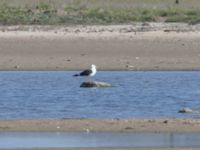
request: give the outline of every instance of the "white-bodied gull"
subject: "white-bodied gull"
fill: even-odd
[[[78,74],[72,75],[76,77],[79,76],[94,76],[96,73],[97,72],[96,67],[94,64],[92,64],[90,69],[85,70],[83,71]]]

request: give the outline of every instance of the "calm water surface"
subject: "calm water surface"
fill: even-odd
[[[85,133],[79,132],[75,133],[71,132],[64,132],[60,133],[50,132],[41,132],[43,133],[35,132],[4,132],[0,133],[0,148],[58,148],[75,148],[82,147],[93,148],[98,147],[96,148],[109,147],[133,147],[131,148],[140,147],[171,147],[169,148],[176,147],[200,147],[200,134],[194,133],[102,133]]]
[[[87,89],[79,87],[84,78],[75,78],[71,76],[77,72],[63,71],[19,71],[14,71],[10,72],[4,71],[0,71],[0,119],[45,118],[129,118],[134,117],[138,118],[155,117],[179,117],[186,118],[188,117],[199,118],[200,114],[196,113],[186,114],[182,114],[178,113],[179,108],[188,107],[196,109],[200,109],[200,72],[174,72],[153,72],[149,71],[145,72],[105,71],[99,71],[95,77],[96,80],[108,82],[112,84],[113,88],[97,88]]]

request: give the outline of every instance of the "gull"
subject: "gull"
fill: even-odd
[[[87,69],[77,74],[72,75],[75,77],[82,76],[86,76],[90,77],[95,75],[97,71],[96,69],[96,65],[92,64],[90,69]]]

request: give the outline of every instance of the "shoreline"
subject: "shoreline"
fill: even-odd
[[[200,32],[200,25],[190,26],[192,25],[174,23],[170,24],[160,23],[140,23],[133,25],[121,25],[99,26],[35,26],[0,26],[0,33],[0,70],[3,71],[22,70],[26,71],[43,70],[81,70],[87,68],[92,64],[96,64],[98,70],[120,70],[127,71],[131,70],[136,71],[158,71],[176,71],[200,71],[200,54],[198,50],[199,48]]]
[[[142,133],[146,132],[151,133],[172,133],[170,132],[179,133],[200,133],[200,119],[169,119],[164,119],[108,119],[104,120],[90,119],[66,119],[54,120],[50,119],[36,120],[0,120],[0,133],[7,132],[58,132],[56,133],[63,132],[106,132],[135,133],[133,132]],[[199,150],[199,147],[172,147],[166,148],[162,147],[148,148],[150,147],[139,148],[117,147],[113,148],[109,147],[98,148],[59,148],[53,147],[55,148],[6,148],[8,150],[22,150],[20,149],[27,150],[134,150],[191,150]],[[5,148],[0,148],[0,150],[5,149]]]
[[[164,119],[53,119],[21,120],[0,120],[0,132],[149,132],[156,133],[164,132],[189,133],[187,132],[196,133],[200,133],[200,119],[171,119],[168,118]]]

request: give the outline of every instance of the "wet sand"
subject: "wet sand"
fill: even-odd
[[[31,26],[0,27],[0,70],[77,70],[89,67],[92,63],[97,65],[99,70],[200,70],[200,54],[199,50],[200,44],[200,25],[190,26],[183,24],[163,24],[150,24],[145,24],[135,25],[91,26],[59,27],[53,27],[49,26],[41,27],[36,26],[30,27]]]
[[[16,132],[14,131],[23,132],[36,132],[34,131],[41,132],[60,132],[64,131],[71,132],[80,132],[78,131],[85,132],[153,132],[157,133],[162,132],[174,132],[185,133],[187,132],[200,133],[200,119],[169,119],[164,119],[112,119],[106,120],[84,119],[69,119],[51,120],[45,119],[47,120],[0,120],[0,132]],[[200,148],[34,148],[28,149],[24,148],[24,150],[76,150],[132,150],[130,149],[138,150],[196,150],[200,149]],[[18,149],[9,149],[12,150],[20,150]]]
[[[0,131],[2,132],[15,131],[36,131],[40,132],[51,131],[61,131],[80,132],[78,131],[87,132],[200,132],[200,119],[112,119],[106,120],[102,119],[70,119],[50,120],[46,119],[44,120],[0,120]]]

